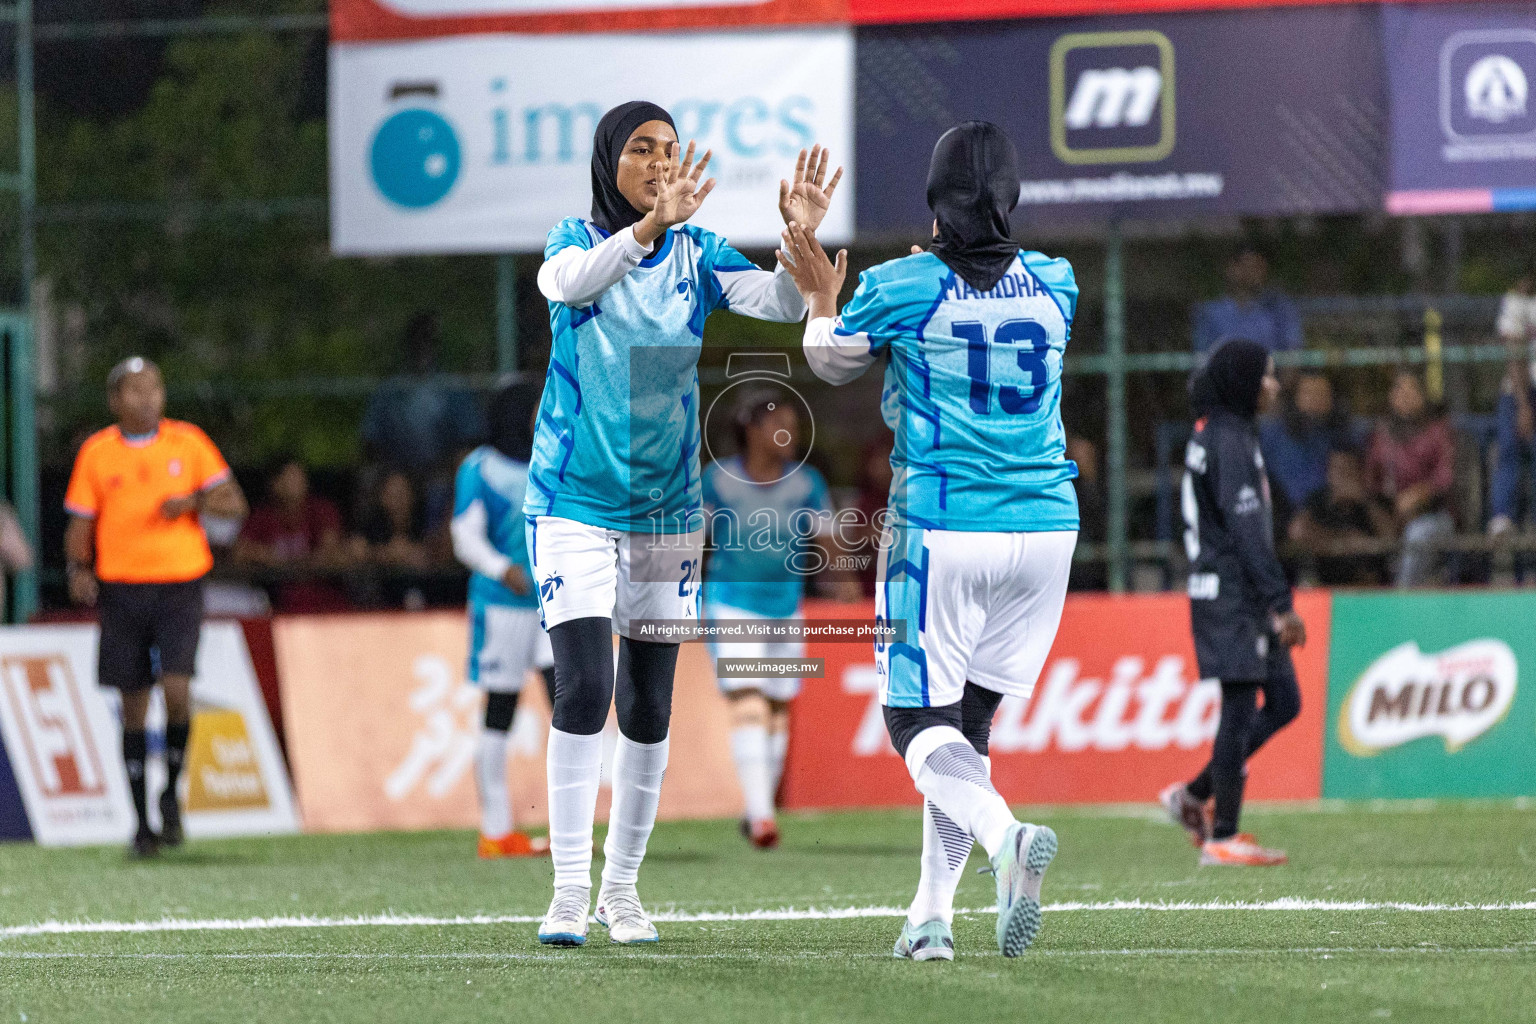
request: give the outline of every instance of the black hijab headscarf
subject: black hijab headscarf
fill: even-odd
[[[1244,339],[1233,339],[1221,344],[1210,357],[1205,367],[1192,378],[1190,389],[1191,401],[1197,415],[1204,415],[1221,409],[1251,421],[1256,416],[1259,396],[1270,356],[1268,351],[1262,344]]]
[[[595,130],[591,162],[592,207],[591,221],[611,235],[643,219],[644,213],[636,209],[619,191],[616,182],[618,162],[628,139],[640,125],[653,120],[663,121],[676,130],[671,115],[662,107],[646,101],[632,101],[612,108],[600,120]]]
[[[1015,149],[999,126],[983,121],[967,121],[947,131],[938,141],[933,152],[927,186],[927,201],[937,220],[937,236],[928,251],[939,257],[973,288],[986,293],[998,284],[1021,249],[1010,237],[1009,215],[1017,205],[1020,185]]]
[[[533,419],[542,395],[542,382],[519,380],[504,387],[493,396],[487,415],[490,444],[505,456],[520,462],[530,462],[533,439]]]

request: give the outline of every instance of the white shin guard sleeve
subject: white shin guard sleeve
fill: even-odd
[[[770,745],[770,736],[762,724],[739,726],[732,730],[730,738],[732,754],[744,799],[744,814],[750,822],[774,817]]]
[[[972,838],[929,800],[925,800],[923,816],[923,842],[918,890],[909,909],[908,920],[914,927],[930,920],[940,920],[947,924],[952,923],[954,898],[973,844]],[[983,757],[983,761],[990,775],[990,759]]]
[[[951,726],[937,726],[926,729],[913,738],[907,749],[906,762],[918,790],[951,820],[985,848],[989,857],[997,853],[1007,831],[1015,822],[1010,809],[991,784],[986,763],[959,731]]]
[[[770,774],[770,791],[772,798],[776,799],[782,780],[786,762],[789,734],[786,728],[782,730],[771,732],[768,738]]]
[[[550,843],[555,887],[577,885],[590,888],[593,826],[601,763],[602,734],[576,735],[551,728],[547,756]]]
[[[481,813],[481,834],[492,839],[504,837],[513,830],[510,796],[507,783],[507,762],[508,732],[501,730],[482,728],[477,745],[475,757],[475,778]]]
[[[653,744],[636,743],[620,733],[617,739],[613,777],[613,798],[605,847],[605,864],[602,875],[605,884],[634,885],[656,818],[658,803],[668,758],[669,738]]]

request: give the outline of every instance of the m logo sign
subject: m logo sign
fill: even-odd
[[[0,659],[0,674],[14,720],[20,723],[23,744],[33,778],[45,799],[105,796],[107,783],[102,759],[95,746],[79,690],[68,661],[61,655]]]
[[[1073,165],[1150,162],[1162,160],[1172,152],[1175,142],[1175,99],[1174,48],[1166,36],[1156,31],[1063,34],[1053,45],[1050,52],[1051,138],[1053,151],[1060,160]]]
[[[1447,753],[1455,753],[1486,732],[1505,717],[1517,693],[1517,661],[1509,645],[1500,640],[1485,638],[1467,642],[1437,653],[1424,654],[1416,642],[1405,642],[1371,662],[1345,700],[1337,723],[1342,746],[1355,756],[1370,756],[1419,738],[1442,736]]]

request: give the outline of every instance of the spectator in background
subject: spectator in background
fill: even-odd
[[[1107,504],[1098,445],[1087,438],[1069,431],[1066,440],[1066,453],[1069,460],[1076,464],[1078,472],[1073,482],[1079,505],[1079,542],[1103,544],[1107,531]],[[1074,560],[1069,577],[1069,590],[1105,590],[1108,586],[1107,563],[1101,560],[1087,561]]]
[[[1509,366],[1497,412],[1497,465],[1492,483],[1491,516],[1488,526],[1488,535],[1496,537],[1513,530],[1520,510],[1518,497],[1523,469],[1536,458],[1536,264],[1532,264],[1503,299],[1497,323],[1498,333],[1509,348]],[[1527,501],[1526,515],[1534,512]],[[1529,500],[1530,490],[1528,477],[1527,495]]]
[[[425,536],[424,520],[414,487],[408,475],[401,470],[392,470],[385,474],[379,485],[376,496],[361,521],[361,536],[368,558],[378,564],[404,569],[425,569],[431,560]]]
[[[0,614],[5,610],[7,575],[29,570],[34,564],[34,555],[22,529],[14,508],[9,502],[0,500]]]
[[[235,546],[236,563],[249,566],[314,572],[343,567],[352,560],[344,546],[341,514],[334,503],[311,493],[309,475],[304,465],[296,457],[277,460],[268,476],[266,500],[251,513]],[[324,580],[299,578],[281,581],[274,594],[277,610],[289,612],[310,612],[340,610],[348,606],[345,596],[337,586]]]
[[[1347,546],[1349,542],[1363,542],[1394,539],[1396,532],[1396,523],[1391,510],[1380,497],[1367,493],[1361,456],[1348,447],[1337,447],[1329,452],[1324,486],[1309,496],[1289,525],[1288,535],[1293,542],[1310,547]],[[1373,553],[1321,553],[1316,559],[1318,583],[1324,586],[1379,586],[1387,581],[1386,559]]]
[[[1417,587],[1429,581],[1439,561],[1434,543],[1455,531],[1448,500],[1454,480],[1454,441],[1447,421],[1430,410],[1421,380],[1416,372],[1402,368],[1396,373],[1389,397],[1390,414],[1376,428],[1370,440],[1366,470],[1367,484],[1371,492],[1386,500],[1393,510],[1404,545],[1396,576],[1398,587]]]
[[[1256,341],[1272,353],[1300,349],[1303,345],[1300,318],[1291,300],[1278,290],[1267,287],[1269,269],[1267,259],[1254,248],[1243,248],[1229,262],[1224,270],[1229,292],[1221,298],[1200,304],[1196,310],[1193,340],[1195,353],[1202,356],[1209,353],[1226,340],[1241,338]]]
[[[417,484],[425,483],[431,474],[444,468],[457,453],[474,445],[483,432],[480,410],[473,394],[438,377],[439,324],[435,312],[420,312],[411,319],[403,338],[408,372],[384,382],[370,400],[364,416],[361,436],[370,459],[389,469],[404,470]]]
[[[875,596],[877,570],[876,556],[878,551],[883,513],[887,506],[893,476],[890,460],[893,449],[893,436],[886,431],[876,440],[866,445],[861,452],[857,505],[863,542],[856,554],[867,559],[857,575],[867,597]]]
[[[1280,415],[1264,419],[1260,425],[1261,449],[1271,481],[1278,485],[1277,526],[1282,529],[1295,513],[1327,485],[1331,451],[1344,440],[1335,412],[1332,386],[1326,375],[1314,370],[1299,375],[1282,406]]]

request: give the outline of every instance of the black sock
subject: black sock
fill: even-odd
[[[1209,762],[1199,775],[1193,780],[1186,784],[1186,789],[1190,796],[1202,803],[1211,798],[1212,792],[1211,766]]]
[[[167,775],[166,792],[175,794],[177,785],[184,763],[190,728],[190,722],[168,723],[166,731],[166,748],[165,759]]]
[[[1256,711],[1257,685],[1241,684],[1223,684],[1221,718],[1214,744],[1210,770],[1215,804],[1212,838],[1218,840],[1229,838],[1237,833],[1246,778],[1245,761]]]
[[[147,801],[145,771],[147,752],[147,737],[145,731],[124,729],[122,736],[122,752],[137,820],[137,831],[142,832],[147,829]]]

